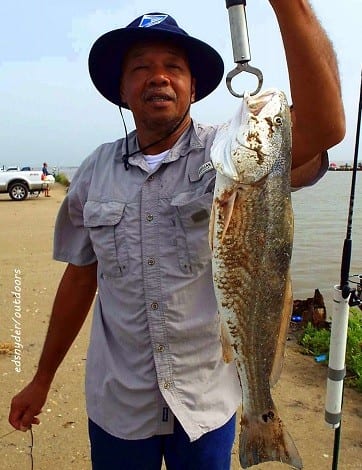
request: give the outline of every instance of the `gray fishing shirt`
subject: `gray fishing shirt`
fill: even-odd
[[[86,370],[86,393],[87,411],[90,419],[112,435],[127,439],[137,439],[173,432],[173,416],[177,417],[192,441],[205,433],[221,426],[234,414],[241,400],[241,392],[235,364],[224,364],[220,341],[220,323],[212,284],[211,255],[208,240],[208,228],[215,176],[209,155],[216,128],[203,126],[194,123],[172,148],[166,158],[154,171],[150,170],[141,154],[129,158],[130,168],[126,172],[121,158],[126,151],[124,139],[101,146],[83,162],[76,174],[58,215],[55,233],[54,258],[77,265],[85,265],[98,261],[98,293],[96,298]],[[136,137],[133,132],[129,139],[129,153],[138,149]]]
[[[151,171],[141,153],[129,158],[130,168],[126,172],[121,158],[126,152],[125,139],[102,145],[82,163],[75,176],[57,218],[54,245],[54,259],[78,265],[86,265],[98,261],[98,285],[86,369],[86,393],[87,411],[90,419],[112,435],[127,439],[139,439],[172,432],[175,415],[192,441],[207,432],[222,426],[235,412],[241,401],[241,391],[234,363],[225,364],[222,357],[220,338],[220,323],[212,281],[211,256],[208,240],[208,227],[213,195],[215,172],[210,161],[210,150],[216,130],[214,126],[204,126],[194,122],[170,151],[165,160]],[[136,134],[129,135],[129,153],[138,149]]]

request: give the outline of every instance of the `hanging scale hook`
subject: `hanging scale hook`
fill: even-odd
[[[234,61],[237,64],[235,69],[231,70],[227,75],[226,80],[227,87],[231,94],[237,97],[243,97],[245,93],[241,94],[234,91],[231,84],[232,79],[241,72],[246,72],[255,75],[258,80],[258,85],[255,91],[249,93],[251,96],[257,94],[261,89],[263,82],[263,77],[262,72],[258,69],[249,65],[249,62],[251,58],[247,25],[245,8],[246,4],[246,0],[226,0],[226,6],[228,10],[230,27]]]

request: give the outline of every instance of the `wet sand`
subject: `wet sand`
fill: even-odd
[[[10,399],[32,378],[42,348],[55,291],[66,265],[52,260],[52,239],[56,214],[65,194],[65,188],[56,184],[49,199],[41,196],[20,202],[12,202],[7,195],[0,195],[1,228],[0,233],[0,286],[1,290],[0,307],[0,369],[1,385],[0,404],[0,470],[26,470],[31,468],[30,450],[31,438],[30,433],[14,432],[1,438],[12,429],[7,420]],[[35,470],[48,470],[55,467],[61,470],[90,470],[89,448],[84,400],[84,373],[91,314],[87,320],[56,376],[46,404],[40,417],[42,423],[34,428],[34,444],[32,450]],[[303,460],[305,470],[322,470],[331,468],[332,463],[334,432],[324,424],[324,407],[326,376],[326,367],[316,363],[312,357],[302,355],[295,341],[290,340],[287,345],[286,360],[281,379],[274,389],[273,394],[282,418],[293,437]],[[346,388],[344,402],[339,465],[340,470],[362,469],[362,395]],[[14,362],[14,346],[17,340],[22,340],[21,359]],[[267,463],[252,468],[259,469],[282,469],[287,467],[277,463]],[[239,469],[237,450],[235,445],[232,470]],[[13,302],[20,299],[20,305]]]

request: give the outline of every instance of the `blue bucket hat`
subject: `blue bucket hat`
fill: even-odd
[[[97,90],[107,99],[116,105],[128,108],[126,104],[121,102],[120,95],[120,89],[121,67],[124,56],[134,43],[140,41],[161,40],[166,42],[170,40],[184,49],[188,58],[192,76],[196,79],[196,92],[195,101],[201,100],[213,91],[221,81],[224,70],[224,66],[221,56],[210,45],[190,36],[178,26],[176,22],[170,15],[162,13],[150,13],[139,17],[124,28],[117,29],[106,33],[96,40],[90,51],[88,63],[90,76]]]

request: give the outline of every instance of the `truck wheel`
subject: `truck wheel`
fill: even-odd
[[[28,195],[28,190],[27,186],[23,183],[19,182],[14,184],[10,187],[9,191],[10,198],[16,201],[20,201],[25,199]]]

